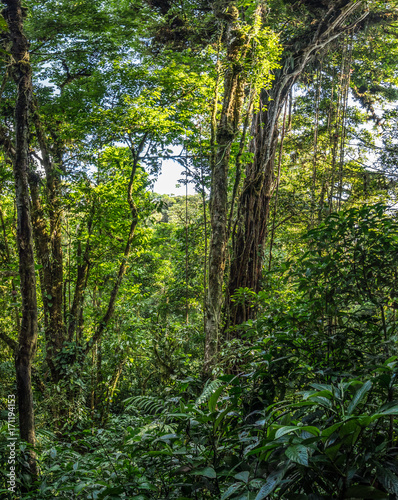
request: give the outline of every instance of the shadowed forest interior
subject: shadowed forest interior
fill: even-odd
[[[397,499],[398,495],[397,375],[398,241],[398,0],[46,0],[1,0],[0,33],[0,498],[9,499],[264,500]],[[170,161],[179,167],[186,195],[157,194],[152,187],[156,178],[167,179]]]

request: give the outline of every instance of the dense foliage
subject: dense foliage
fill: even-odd
[[[2,0],[0,64],[0,310],[0,496],[12,499],[248,499],[398,499],[397,382],[398,268],[396,70],[398,5],[394,2],[336,0],[234,1],[68,1]],[[152,187],[166,160],[182,168],[181,183],[194,187],[196,195],[176,196],[154,193]],[[20,423],[10,417],[10,397],[16,399]],[[20,258],[30,247],[33,266]]]

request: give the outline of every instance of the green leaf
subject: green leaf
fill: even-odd
[[[280,446],[280,443],[273,443],[254,449],[250,448],[250,450],[243,455],[248,456],[263,453],[261,452],[267,451],[272,449],[277,448]]]
[[[308,448],[304,446],[299,444],[300,445],[296,445],[288,447],[285,452],[286,456],[291,460],[302,465],[308,466]]]
[[[291,432],[298,429],[298,427],[296,426],[285,426],[280,428],[276,431],[275,438],[277,439],[282,436]]]
[[[103,491],[102,492],[99,498],[115,498],[114,496],[112,497],[107,496],[109,495],[119,495],[124,492],[122,487],[121,486],[117,486],[117,487],[112,486],[107,488]],[[146,498],[141,495],[137,496],[132,497],[135,499],[141,498],[139,499],[143,499]]]
[[[338,442],[338,443],[328,447],[325,449],[325,453],[329,459],[334,460],[337,455],[338,452],[343,443],[342,441]]]
[[[218,399],[221,393],[224,389],[224,386],[218,387],[215,391],[210,397],[208,401],[208,404],[209,410],[212,414],[215,411]]]
[[[276,474],[273,474],[268,477],[266,482],[259,491],[256,497],[255,496],[255,500],[264,500],[275,488],[279,483],[280,481],[280,473]]]
[[[0,15],[0,30],[3,31],[9,31],[8,25],[3,16]]]
[[[254,479],[250,481],[249,486],[252,488],[260,488],[264,483],[264,479]]]
[[[316,391],[318,392],[310,391],[304,391],[303,394],[304,399],[306,399],[312,397],[325,397],[328,399],[333,399],[333,395],[331,391],[327,390],[323,390],[321,391]]]
[[[353,433],[358,430],[356,429],[361,429],[361,427],[356,419],[350,419],[343,423],[343,424],[340,428],[339,433],[340,437],[343,437]]]
[[[361,427],[357,421],[352,421],[342,426],[340,432],[340,436],[345,439],[344,440],[345,444],[353,445],[356,441],[362,428]]]
[[[322,437],[328,437],[332,434],[344,424],[344,422],[339,422],[327,428],[322,430],[322,434],[321,432]]]
[[[313,426],[286,426],[277,430],[276,435],[275,433],[275,438],[278,438],[286,434],[296,431],[303,432],[307,432],[315,436],[319,436],[320,435],[320,431],[317,427]]]
[[[372,387],[372,381],[368,380],[357,390],[354,396],[347,409],[347,415],[351,415],[354,411],[365,395]]]
[[[373,500],[384,499],[388,498],[389,495],[371,486],[358,485],[349,488],[346,493],[345,498],[371,499]]]
[[[394,406],[394,407],[389,408],[373,415],[371,416],[371,420],[373,421],[379,418],[390,415],[398,415],[398,406]]]
[[[224,418],[231,410],[231,406],[230,406],[219,413],[214,424],[214,430],[216,430],[219,426]]]
[[[377,475],[379,479],[382,484],[389,492],[395,494],[398,498],[398,478],[390,469],[382,468],[378,468],[377,471]]]
[[[179,436],[175,434],[166,434],[159,437],[158,440],[165,441],[174,440],[179,438]]]
[[[150,451],[145,454],[147,456],[173,456],[173,451],[165,450],[153,450],[155,451]]]
[[[329,408],[332,408],[332,403],[328,398],[321,396],[311,396],[308,398],[311,398],[311,401],[315,402],[321,405],[322,406]]]
[[[89,483],[83,482],[81,482],[77,484],[74,489],[74,493],[77,494],[81,491],[83,490],[83,488]]]
[[[234,475],[234,478],[245,483],[247,483],[249,479],[249,475],[250,475],[249,471],[243,471]]]
[[[220,499],[220,500],[224,500],[228,498],[232,495],[239,489],[244,485],[241,483],[234,483],[223,493]]]
[[[205,467],[207,468],[203,469],[193,472],[193,475],[198,475],[213,479],[217,477],[214,468],[210,467]]]

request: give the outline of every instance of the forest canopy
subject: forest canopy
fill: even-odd
[[[11,499],[215,499],[255,500],[398,499],[397,383],[398,235],[397,192],[398,126],[398,2],[373,0],[75,0],[3,0],[0,21],[0,395],[0,496]],[[153,180],[165,178],[170,161],[179,168],[186,195],[156,194]]]

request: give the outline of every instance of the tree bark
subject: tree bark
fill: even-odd
[[[19,0],[3,0],[6,6],[2,13],[8,25],[12,42],[11,51],[13,76],[17,86],[17,94],[15,108],[15,155],[13,165],[17,212],[17,242],[19,261],[19,269],[22,304],[22,315],[17,348],[15,358],[20,437],[34,447],[35,441],[34,409],[31,379],[32,364],[36,351],[38,328],[38,322],[34,255],[28,181],[29,116],[29,111],[32,98],[32,74],[29,59],[28,42],[23,31],[23,25],[24,11]],[[29,470],[32,477],[37,477],[37,468],[34,451],[30,451],[29,460]]]
[[[226,38],[227,42],[226,69],[224,77],[224,85],[223,104],[220,118],[216,132],[215,154],[212,154],[210,203],[209,205],[211,230],[211,236],[209,248],[208,288],[206,305],[205,328],[204,374],[208,376],[210,374],[216,358],[223,300],[223,288],[226,259],[228,212],[228,176],[231,147],[237,133],[244,97],[245,77],[243,71],[243,63],[247,49],[247,37],[239,30],[239,13],[235,7],[231,6],[227,10]]]
[[[257,293],[260,289],[271,200],[273,194],[275,181],[274,163],[278,140],[278,121],[281,111],[287,100],[291,89],[297,79],[311,60],[315,59],[318,52],[338,37],[352,29],[367,16],[363,1],[337,1],[330,5],[316,25],[310,27],[306,35],[302,34],[297,42],[298,48],[294,54],[289,54],[281,64],[282,68],[276,76],[271,91],[260,93],[260,109],[253,119],[251,134],[253,138],[250,145],[250,150],[253,154],[253,159],[246,167],[246,175],[238,205],[238,214],[232,238],[233,253],[229,276],[228,292],[229,300],[226,327],[232,327],[240,324],[255,316],[255,311],[249,300],[233,302],[230,299],[239,288],[248,288]],[[351,15],[361,12],[354,22],[350,23]],[[297,45],[290,41],[290,46]]]
[[[38,254],[44,272],[39,275],[44,278],[41,284],[44,311],[46,318],[46,332],[47,358],[54,383],[58,381],[63,375],[59,372],[58,365],[54,361],[57,355],[62,348],[66,337],[64,314],[63,260],[62,243],[62,224],[63,210],[61,200],[61,185],[60,172],[62,168],[62,147],[59,141],[55,141],[53,159],[50,153],[39,115],[37,103],[32,104],[32,118],[42,158],[42,164],[45,170],[46,186],[45,198],[47,202],[47,224],[43,211],[41,224],[43,228],[41,233],[42,239]],[[40,201],[37,195],[37,202],[40,206]]]

